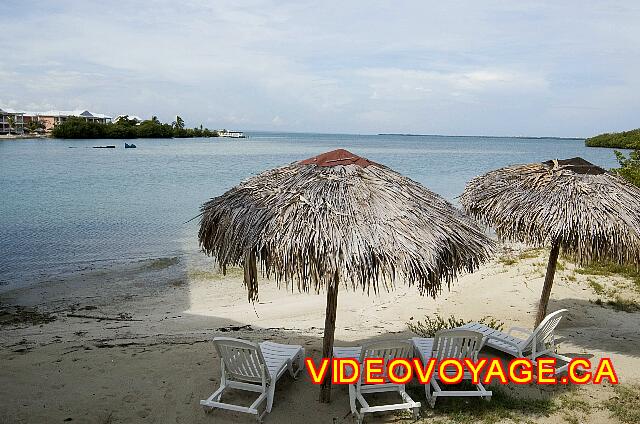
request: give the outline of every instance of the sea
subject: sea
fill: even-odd
[[[249,132],[246,139],[212,138],[182,139],[82,140],[25,139],[0,141],[0,292],[48,281],[78,271],[156,258],[201,255],[197,241],[197,216],[202,203],[223,193],[243,180],[265,170],[343,147],[356,154],[386,165],[420,183],[457,205],[457,198],[471,178],[493,169],[513,164],[568,158],[579,156],[607,169],[617,166],[613,149],[585,147],[582,139],[329,134]],[[137,144],[135,149],[124,149],[124,142]],[[115,149],[95,149],[100,145],[116,145]]]

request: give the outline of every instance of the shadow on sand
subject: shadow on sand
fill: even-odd
[[[569,310],[566,318],[562,320],[558,327],[557,334],[565,339],[567,343],[589,350],[597,350],[618,353],[634,357],[640,357],[640,339],[637,334],[640,327],[640,313],[619,311],[607,306],[598,305],[582,299],[565,298],[557,300],[550,300],[549,311],[565,308]],[[567,348],[561,345],[560,351],[570,357],[572,352],[566,352]]]

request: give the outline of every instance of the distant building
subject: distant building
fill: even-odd
[[[24,131],[24,112],[17,111],[12,109],[0,109],[0,134],[22,134]]]
[[[59,111],[55,110],[43,112],[34,112],[18,111],[7,109],[0,109],[0,134],[9,134],[9,117],[12,116],[16,124],[16,128],[12,129],[11,132],[20,134],[24,133],[24,128],[32,121],[36,121],[43,124],[45,132],[50,132],[54,126],[72,117],[84,119],[86,121],[91,122],[106,123],[111,122],[112,117],[102,114],[91,112],[87,110],[63,111]]]
[[[64,111],[51,110],[53,111],[39,112],[28,112],[29,119],[36,119],[45,124],[45,130],[49,131],[56,125],[65,121],[70,118],[81,118],[88,122],[106,123],[111,122],[112,117],[102,114],[87,111],[89,110]]]
[[[46,132],[50,132],[57,122],[53,116],[40,115],[35,112],[25,112],[24,119],[25,125],[27,125],[33,121],[41,123],[43,127],[42,131]]]

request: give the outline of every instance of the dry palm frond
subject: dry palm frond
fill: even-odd
[[[610,259],[620,263],[638,264],[640,260],[640,190],[620,177],[612,174],[580,158],[511,166],[492,171],[471,181],[460,198],[461,203],[466,211],[483,222],[494,227],[499,238],[506,240],[519,241],[539,246],[550,245],[555,242],[567,253],[574,256],[579,263],[588,263],[595,260]]]
[[[203,250],[216,258],[222,269],[229,265],[243,265],[250,300],[257,300],[257,261],[266,277],[273,276],[278,283],[292,284],[302,291],[319,290],[339,281],[362,291],[390,289],[400,277],[418,286],[420,292],[435,296],[441,289],[441,281],[450,283],[460,270],[473,271],[490,256],[493,244],[475,225],[451,204],[417,183],[384,166],[366,160],[344,150],[338,150],[312,159],[269,170],[247,180],[203,205],[199,238]]]

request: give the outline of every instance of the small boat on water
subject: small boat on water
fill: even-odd
[[[246,138],[246,137],[242,131],[234,131],[222,130],[218,130],[218,136],[220,137],[235,138]]]
[[[137,148],[137,146],[136,145],[132,143],[132,144],[125,143],[124,145],[125,149],[128,148]]]
[[[114,145],[108,145],[106,146],[93,146],[93,148],[111,148],[115,149],[116,146]]]

